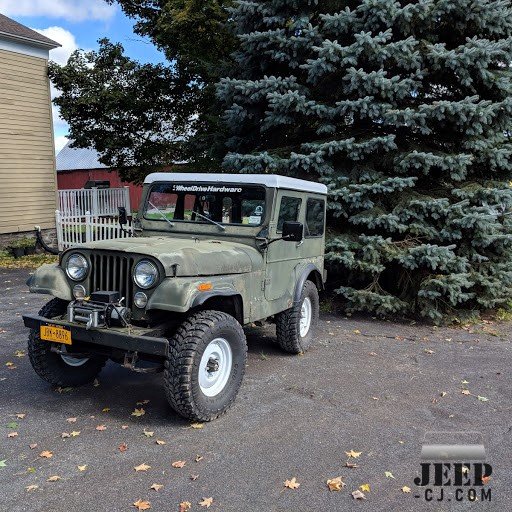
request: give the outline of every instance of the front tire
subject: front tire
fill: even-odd
[[[283,312],[276,315],[276,328],[277,340],[280,347],[287,352],[294,354],[298,354],[303,353],[309,349],[312,343],[318,323],[319,315],[319,297],[316,285],[310,281],[306,281],[302,290],[300,298],[293,307]]]
[[[233,404],[243,379],[247,357],[247,346],[245,334],[241,326],[235,318],[225,313],[211,310],[197,312],[192,315],[180,326],[175,334],[169,341],[169,355],[165,365],[164,379],[166,396],[173,409],[185,418],[196,421],[210,421],[221,415]]]
[[[87,358],[74,358],[71,353],[61,355],[50,350],[54,343],[41,340],[38,329],[31,329],[28,342],[28,353],[31,364],[37,374],[45,381],[55,386],[68,387],[77,387],[93,381],[106,363],[107,358],[93,355]],[[49,319],[65,314],[67,302],[56,298],[46,304],[39,312],[39,316]],[[67,348],[64,344],[60,346]]]

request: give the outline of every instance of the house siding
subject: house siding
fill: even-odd
[[[55,228],[55,210],[57,205],[55,159],[49,84],[46,59],[6,50],[0,48],[0,233],[12,233],[30,231],[37,225],[44,229]]]

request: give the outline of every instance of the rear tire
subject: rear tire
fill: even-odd
[[[28,353],[31,364],[37,374],[45,381],[55,386],[64,386],[77,387],[93,381],[106,363],[107,358],[91,355],[87,360],[74,358],[70,355],[61,356],[60,354],[51,351],[51,347],[56,344],[47,341],[41,340],[38,329],[31,329],[28,342]],[[39,312],[39,316],[50,319],[64,314],[67,307],[67,302],[56,298],[46,304]]]
[[[310,347],[312,343],[318,323],[319,315],[319,297],[316,285],[310,281],[306,281],[303,288],[299,301],[291,308],[283,312],[276,315],[276,328],[277,340],[280,347],[287,352],[294,354],[298,354],[306,352]]]
[[[211,421],[225,412],[233,404],[242,382],[247,358],[247,347],[245,333],[236,319],[229,314],[212,310],[207,310],[194,313],[180,326],[175,334],[169,341],[169,355],[165,364],[164,381],[166,396],[173,409],[185,418],[196,421]]]

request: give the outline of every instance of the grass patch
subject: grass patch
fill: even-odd
[[[58,256],[47,254],[39,254],[23,256],[19,258],[15,258],[5,251],[0,251],[0,268],[6,269],[33,269],[47,263],[54,263],[58,262]]]

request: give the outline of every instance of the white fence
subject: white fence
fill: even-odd
[[[63,216],[72,217],[83,217],[88,212],[97,217],[104,216],[113,216],[118,214],[118,207],[125,207],[128,215],[131,215],[131,207],[130,202],[129,187],[115,188],[101,189],[97,188],[87,189],[77,189],[59,190],[59,210]]]
[[[57,209],[56,214],[57,237],[59,251],[67,249],[78,244],[116,238],[127,238],[133,236],[133,230],[131,226],[125,225],[124,230],[120,227],[117,217],[103,217],[95,216],[88,211],[83,215],[64,215]]]

